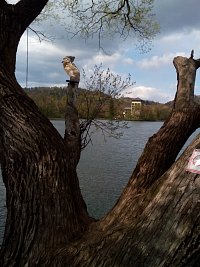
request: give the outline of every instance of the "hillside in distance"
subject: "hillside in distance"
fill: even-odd
[[[101,107],[98,112],[97,118],[112,119],[143,120],[149,120],[154,121],[161,120],[165,120],[171,112],[172,106],[168,104],[164,104],[156,102],[149,100],[142,100],[142,108],[137,118],[132,116],[131,113],[127,113],[125,118],[124,114],[124,110],[131,110],[131,106],[132,98],[127,97],[113,98],[109,95],[101,92],[95,91],[90,91],[85,89],[79,88],[80,89],[77,100],[77,107],[79,114],[80,118],[89,118],[99,103],[102,103]],[[65,107],[67,98],[66,93],[66,87],[34,87],[32,88],[24,89],[29,96],[37,105],[42,113],[46,116],[50,118],[64,118],[65,114]]]

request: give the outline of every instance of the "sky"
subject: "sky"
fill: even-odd
[[[84,69],[87,72],[93,69],[95,64],[102,64],[104,69],[110,68],[111,71],[124,77],[131,73],[132,81],[136,83],[124,92],[122,96],[135,97],[139,97],[144,100],[149,100],[164,103],[173,100],[176,91],[177,79],[176,72],[173,63],[173,58],[177,56],[183,56],[190,57],[191,50],[194,49],[194,58],[200,58],[200,21],[199,17],[200,11],[200,7],[199,0],[155,0],[154,5],[154,11],[156,18],[160,25],[160,32],[153,41],[150,52],[143,53],[137,49],[134,43],[130,38],[124,41],[120,39],[113,39],[112,36],[103,41],[104,51],[98,49],[98,39],[90,39],[86,41],[79,37],[70,38],[64,28],[58,23],[46,21],[30,27],[43,31],[48,35],[53,36],[53,42],[47,42],[45,41],[39,42],[37,37],[29,29],[28,40],[28,87],[43,86],[66,86],[65,82],[67,78],[61,62],[63,57],[67,55],[76,56],[75,63],[80,70]],[[22,37],[18,48],[16,70],[16,77],[23,88],[26,85],[27,47],[27,36],[26,32]],[[198,70],[197,73],[195,94],[200,96],[200,80]],[[15,3],[19,1],[10,0],[9,3]]]

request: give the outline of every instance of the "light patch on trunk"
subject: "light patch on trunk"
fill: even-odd
[[[189,160],[189,162],[187,166],[186,170],[193,173],[197,173],[200,174],[200,149],[195,149],[192,154]]]

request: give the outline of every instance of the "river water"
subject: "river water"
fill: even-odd
[[[163,122],[128,122],[128,129],[124,129],[124,134],[120,139],[108,138],[105,141],[100,131],[95,133],[93,137],[93,143],[87,146],[82,152],[77,171],[83,196],[87,204],[89,213],[94,217],[99,218],[101,217],[112,208],[128,181],[140,155],[149,137],[153,135],[161,126]],[[6,194],[4,185],[2,181],[1,172],[0,175],[0,243],[1,245],[4,228],[6,215],[6,206],[5,204]],[[62,136],[64,133],[64,121],[60,120],[53,120],[52,122]]]

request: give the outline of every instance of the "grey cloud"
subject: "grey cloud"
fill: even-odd
[[[80,69],[89,62],[92,64],[96,55],[99,54],[98,39],[96,38],[85,40],[80,37],[76,36],[72,39],[67,33],[64,27],[63,27],[56,21],[50,24],[46,21],[41,23],[41,25],[32,24],[32,27],[48,34],[49,35],[54,37],[53,43],[57,49],[49,55],[45,55],[45,50],[42,51],[39,45],[33,53],[29,53],[29,86],[42,86],[46,84],[52,85],[55,84],[60,85],[64,84],[67,77],[64,72],[61,62],[62,58],[67,55],[71,55],[76,57],[75,63]],[[195,27],[200,29],[200,21],[198,17],[200,9],[199,0],[155,0],[155,11],[157,18],[161,25],[161,35],[167,35],[176,32],[182,32],[186,29],[191,27],[193,30]],[[118,39],[113,39],[112,36],[109,37],[102,40],[102,45],[104,49],[109,55],[113,55],[117,51],[118,51],[124,46],[132,50],[134,50],[133,40],[129,39],[125,41]],[[18,53],[16,75],[23,87],[25,83],[26,65],[26,61],[25,54],[26,56],[25,42],[23,49],[20,49]],[[30,38],[33,34],[30,31]]]
[[[71,55],[76,57],[76,62],[75,62],[80,70],[86,63],[89,59],[91,61],[99,52],[98,44],[98,40],[94,39],[84,40],[79,37],[71,38],[68,36],[64,28],[58,25],[49,26],[47,22],[45,22],[40,25],[30,25],[35,30],[39,30],[45,33],[49,36],[55,37],[52,43],[52,45],[56,48],[49,52],[48,44],[50,43],[43,41],[41,46],[33,32],[29,31],[29,75],[28,77],[29,81],[29,85],[34,83],[38,86],[44,83],[53,84],[63,84],[67,78],[62,66],[61,62],[63,57],[67,55]],[[18,51],[17,58],[17,64],[16,75],[18,80],[23,87],[26,79],[26,37],[23,39]],[[120,43],[109,40],[104,40],[104,46],[105,50],[112,55],[112,53],[119,49]],[[32,39],[33,36],[35,36],[35,40],[33,43],[37,43],[33,49]]]
[[[172,33],[170,32],[175,32],[194,29],[194,28],[199,29],[200,29],[200,18],[199,20],[200,7],[199,0],[189,0],[191,1],[185,0],[155,0],[155,8],[154,8],[156,16],[157,19],[160,24],[161,28],[161,33],[162,35]]]
[[[155,0],[154,7],[156,17],[160,24],[161,28],[161,35],[166,35],[171,33],[180,32],[193,29],[200,29],[200,22],[199,18],[200,8],[199,0]],[[62,48],[66,48],[66,52],[71,51],[76,52],[80,59],[83,58],[91,57],[91,55],[99,52],[99,45],[97,36],[93,36],[95,38],[86,40],[77,35],[73,38],[66,30],[65,28],[69,23],[66,15],[61,23],[57,21],[51,21],[51,24],[47,21],[42,22],[40,26],[39,24],[39,29],[45,32],[54,37],[56,44],[61,46]],[[113,36],[108,36],[102,40],[102,45],[106,53],[111,54],[118,50],[121,46],[126,44],[126,46],[130,45],[134,48],[133,39],[127,39],[125,42],[119,38],[113,38]],[[61,26],[62,22],[65,26]]]
[[[42,24],[38,26],[41,32],[42,31],[46,33],[54,38],[54,42],[59,45],[63,47],[66,47],[67,50],[75,50],[80,51],[80,47],[82,52],[87,51],[88,55],[91,53],[95,53],[99,52],[99,43],[98,36],[94,36],[93,38],[85,39],[80,35],[78,34],[73,36],[73,34],[68,32],[69,31],[65,28],[68,26],[68,21],[64,19],[62,22],[62,24],[55,21],[50,23],[47,21],[40,23]],[[106,53],[111,54],[118,49],[123,41],[118,38],[112,38],[114,37],[109,35],[105,38],[101,40],[101,44]],[[33,26],[34,28],[34,23]]]

